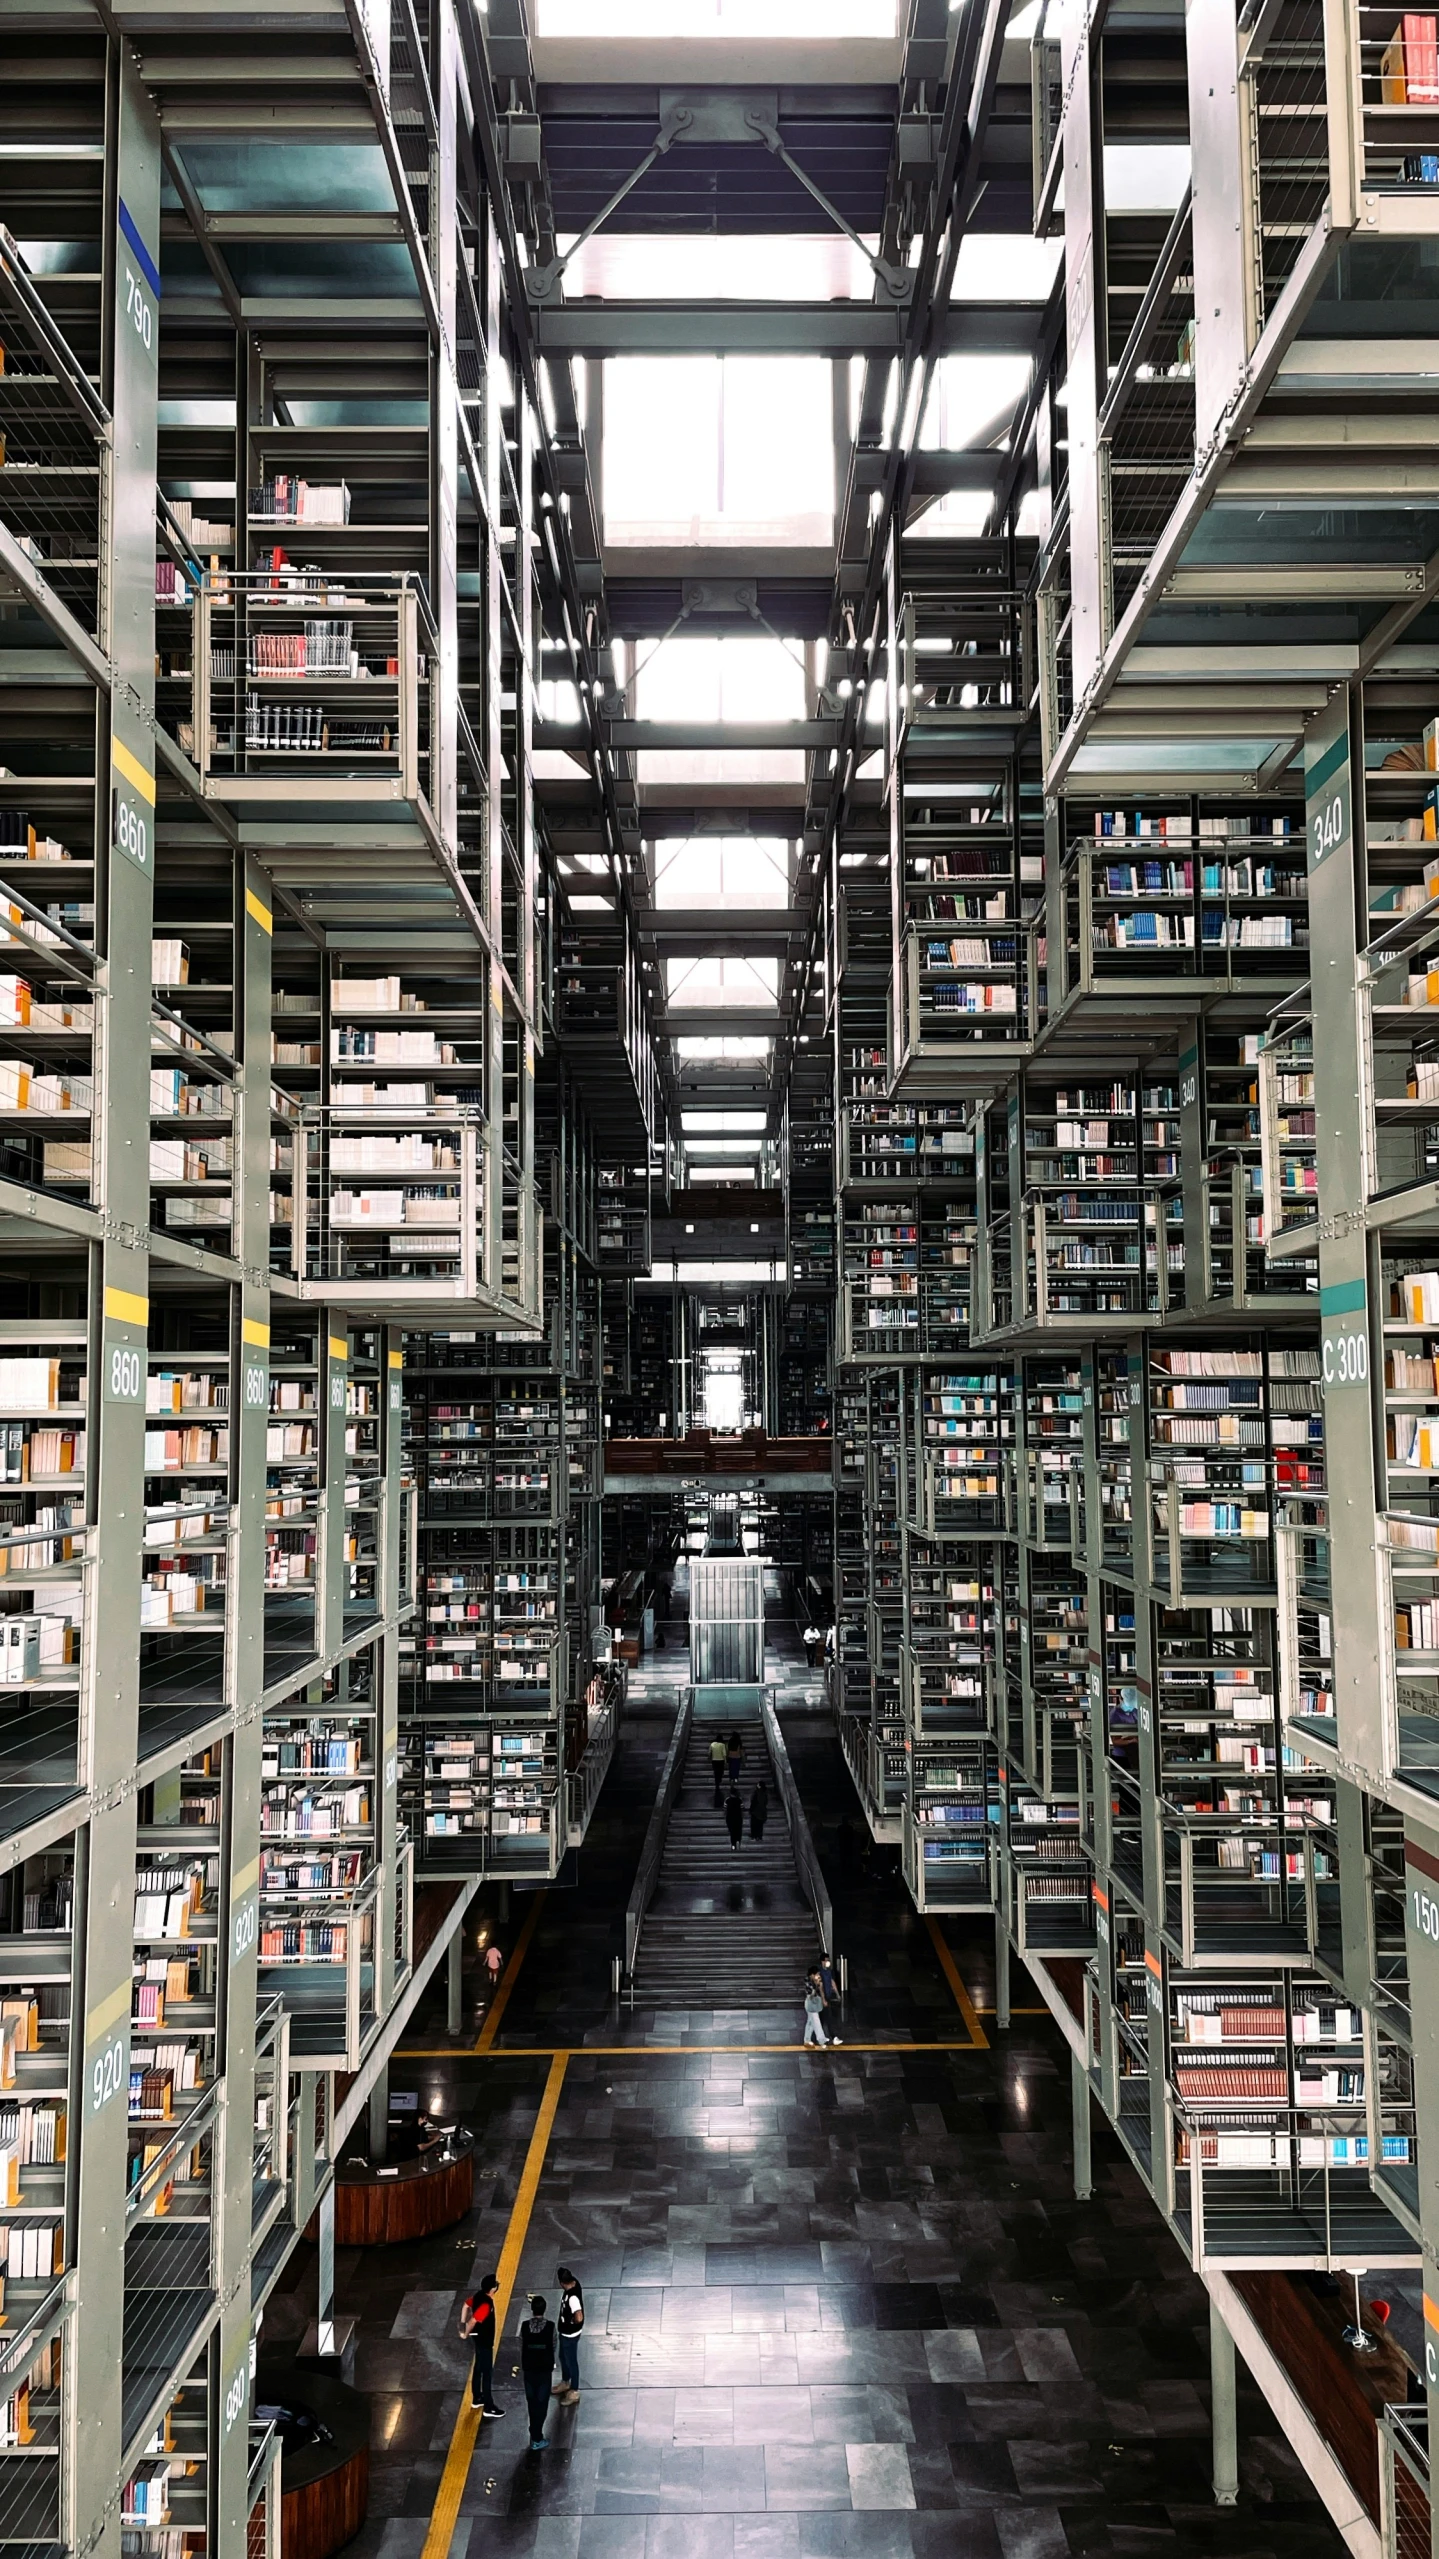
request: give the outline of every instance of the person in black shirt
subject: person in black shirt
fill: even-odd
[[[744,1826],[744,1809],[738,1786],[733,1786],[725,1799],[725,1815],[732,1851],[740,1848]]]
[[[473,2339],[474,2356],[471,2389],[471,2407],[495,2419],[504,2413],[492,2402],[493,2360],[497,2321],[495,2297],[499,2288],[498,2274],[490,2273],[464,2303],[461,2318],[461,2335]]]
[[[530,2316],[521,2323],[520,2331],[522,2376],[530,2418],[530,2451],[535,2452],[548,2447],[544,2429],[551,2393],[556,2347],[555,2325],[547,2318],[545,2297],[536,2293],[530,2300]]]
[[[583,2290],[572,2269],[562,2265],[556,2270],[561,2292],[557,2324],[559,2357],[563,2386],[556,2394],[557,2398],[572,2405],[580,2398],[579,2373],[579,2342],[584,2323]]]

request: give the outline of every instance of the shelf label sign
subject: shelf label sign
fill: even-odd
[[[111,846],[148,877],[153,876],[153,861],[156,788],[153,773],[141,756],[131,749],[118,734],[111,733]]]
[[[247,2330],[241,2330],[237,2350],[224,2383],[224,2433],[227,2438],[248,2409],[251,2372],[250,2336]]]
[[[231,1900],[230,1949],[232,1961],[238,1965],[254,1952],[258,1939],[259,1889],[259,1862],[257,1857],[236,1874],[233,1881]]]
[[[153,363],[158,361],[158,308],[162,287],[158,268],[123,197],[118,200],[119,256],[119,290],[123,300],[120,318]]]
[[[1369,1349],[1366,1282],[1362,1276],[1349,1281],[1322,1287],[1320,1298],[1321,1326],[1321,1366],[1325,1394],[1347,1387],[1367,1388],[1369,1377]]]
[[[268,1325],[251,1318],[243,1318],[241,1324],[242,1367],[243,1371],[242,1393],[244,1410],[268,1415],[269,1399],[268,1367],[270,1332]]]
[[[1352,839],[1352,788],[1347,703],[1341,694],[1338,704],[1339,733],[1320,746],[1306,770],[1306,828],[1309,871],[1313,872],[1337,850],[1348,847]]]
[[[144,1407],[147,1363],[148,1299],[140,1294],[113,1287],[105,1287],[102,1338],[102,1395],[104,1403]]]
[[[86,2120],[99,2116],[122,2092],[128,2098],[129,2066],[129,2028],[133,1987],[128,1977],[101,2002],[87,2013],[85,2029],[84,2112]]]

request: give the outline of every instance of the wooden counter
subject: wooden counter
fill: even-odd
[[[448,2157],[436,2152],[377,2171],[366,2164],[340,2162],[335,2188],[335,2241],[337,2246],[382,2245],[416,2241],[454,2224],[470,2210],[473,2194],[473,2136],[461,2131],[448,2144]]]
[[[363,2393],[293,2362],[262,2356],[255,2389],[255,2401],[274,2401],[307,2410],[324,2425],[333,2440],[284,2450],[281,2468],[281,2559],[330,2559],[358,2534],[367,2516],[369,2474],[369,2404]]]

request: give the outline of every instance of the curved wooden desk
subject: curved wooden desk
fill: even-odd
[[[261,2356],[254,2398],[306,2409],[327,2428],[331,2441],[285,2450],[281,2467],[281,2559],[329,2559],[357,2534],[367,2517],[369,2475],[369,2403],[362,2392],[289,2360],[278,2363]]]
[[[335,2176],[335,2241],[338,2246],[380,2245],[419,2240],[456,2222],[470,2209],[473,2191],[473,2136],[462,2129],[421,2157],[376,2169],[363,2162],[341,2162]]]

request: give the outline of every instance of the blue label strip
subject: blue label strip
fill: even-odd
[[[146,247],[122,198],[117,209],[121,233],[129,245],[139,264],[143,275],[157,299],[161,296],[162,287],[160,274]]]

